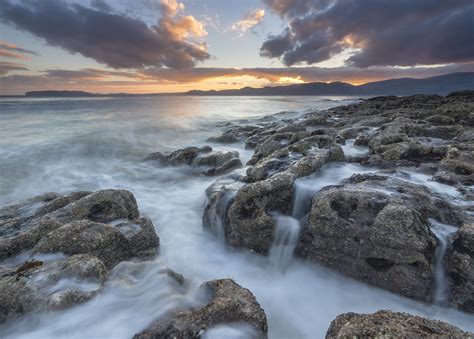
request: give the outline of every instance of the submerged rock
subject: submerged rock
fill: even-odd
[[[238,323],[247,324],[251,326],[259,333],[261,338],[266,338],[268,330],[266,315],[254,296],[249,290],[242,287],[230,279],[223,279],[221,280],[215,280],[204,283],[200,288],[200,292],[206,296],[208,300],[205,305],[197,309],[172,311],[143,331],[135,335],[133,339],[162,338],[199,338],[209,329],[217,325]]]
[[[88,255],[77,255],[66,258],[54,260],[49,262],[34,260],[26,262],[20,267],[2,273],[0,279],[0,322],[19,315],[34,311],[62,309],[88,300],[95,296],[101,288],[107,277],[107,270],[105,266],[98,258]]]
[[[387,310],[382,310],[372,314],[367,314],[347,313],[339,315],[336,319],[332,321],[326,334],[326,338],[426,338],[431,337],[454,338],[472,338],[474,333],[465,332],[454,326],[444,322],[436,320],[431,320],[421,317],[405,313],[392,312]]]

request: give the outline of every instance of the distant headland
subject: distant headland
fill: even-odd
[[[30,91],[25,93],[24,97],[102,97],[145,96],[178,95],[201,96],[359,96],[392,95],[433,94],[445,95],[451,92],[465,90],[474,90],[474,72],[464,72],[462,73],[453,73],[420,79],[410,78],[401,78],[367,83],[358,86],[343,82],[332,82],[330,83],[318,82],[280,86],[268,86],[260,88],[245,87],[240,89],[201,91],[203,90],[192,90],[187,92],[177,93],[130,94],[126,93],[119,93],[99,94],[80,91],[55,90],[37,91]]]

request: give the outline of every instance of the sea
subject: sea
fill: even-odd
[[[185,167],[163,167],[142,160],[151,152],[169,152],[183,147],[209,145],[216,150],[237,150],[244,165],[253,153],[242,143],[222,145],[205,141],[210,137],[218,135],[230,125],[257,124],[268,119],[289,119],[341,105],[357,102],[358,98],[336,97],[233,97],[153,96],[134,97],[58,98],[0,98],[0,207],[46,192],[66,193],[79,190],[95,190],[117,188],[129,190],[135,195],[141,214],[150,217],[160,238],[160,252],[156,259],[140,263],[123,263],[115,267],[102,292],[90,302],[62,311],[30,314],[0,326],[0,338],[129,338],[178,305],[197,303],[195,292],[200,284],[211,279],[231,278],[241,285],[251,290],[267,314],[270,338],[323,338],[331,322],[337,315],[347,312],[370,313],[383,309],[406,312],[449,322],[466,330],[474,331],[474,317],[453,309],[417,302],[353,280],[320,266],[289,257],[285,258],[287,266],[283,271],[273,264],[271,259],[243,249],[229,247],[215,235],[202,229],[202,216],[206,199],[205,190],[217,179],[193,174]],[[324,167],[318,175],[300,184],[313,191],[368,169],[352,164],[334,164]],[[210,329],[203,335],[208,338],[247,338],[252,336],[251,329],[240,324],[230,324]],[[188,281],[189,287],[185,289],[179,287],[165,274],[166,266],[183,275]],[[439,184],[435,188],[442,193],[454,195],[453,188]],[[235,171],[243,174],[246,167]]]

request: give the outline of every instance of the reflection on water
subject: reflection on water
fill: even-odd
[[[285,116],[296,115],[319,108],[327,108],[339,102],[307,97],[293,98],[243,98],[144,97],[134,98],[0,100],[0,205],[48,191],[95,190],[105,188],[124,188],[134,193],[143,214],[151,218],[161,239],[160,257],[153,261],[140,264],[123,263],[116,267],[103,293],[92,301],[64,312],[29,316],[0,329],[2,333],[14,338],[71,338],[98,337],[129,338],[173,306],[197,302],[193,291],[204,281],[219,278],[232,278],[253,292],[267,313],[271,338],[306,338],[323,337],[331,321],[342,312],[373,312],[380,309],[404,311],[446,320],[466,329],[474,330],[474,317],[449,309],[418,303],[348,279],[328,270],[294,260],[283,274],[268,265],[268,259],[242,250],[228,248],[216,237],[202,230],[201,220],[205,198],[204,191],[215,179],[206,177],[193,177],[183,168],[160,168],[140,160],[152,151],[166,151],[189,145],[204,145],[208,137],[219,134],[216,124],[222,125],[231,120],[246,120],[286,110]],[[357,166],[349,164],[342,167],[336,164],[316,176],[297,182],[301,195],[318,190],[328,184],[333,184],[359,170]],[[246,335],[246,328],[228,326],[210,330],[209,337]],[[165,264],[189,279],[190,289],[183,289],[165,273]],[[235,149],[247,159],[251,154],[241,145],[210,145],[219,149]]]

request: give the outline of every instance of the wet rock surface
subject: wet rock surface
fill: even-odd
[[[394,337],[399,338],[421,338],[432,337],[455,338],[471,338],[474,334],[462,330],[445,322],[435,320],[431,320],[421,317],[405,313],[400,313],[383,310],[372,314],[367,314],[347,313],[339,315],[336,319],[332,321],[326,335],[326,338],[390,338]]]
[[[246,147],[254,149],[254,154],[247,163],[246,176],[236,178],[231,186],[216,181],[207,194],[207,202],[203,216],[203,227],[217,234],[230,245],[249,249],[267,255],[275,237],[276,225],[273,214],[291,215],[296,197],[295,179],[316,174],[327,164],[333,162],[358,163],[374,173],[356,175],[334,186],[326,187],[310,196],[310,213],[300,220],[300,233],[295,251],[296,256],[322,264],[351,277],[405,296],[429,302],[433,299],[435,254],[439,241],[431,230],[430,219],[456,227],[472,223],[472,184],[474,160],[474,131],[473,126],[474,92],[464,91],[443,97],[435,95],[418,95],[406,97],[377,97],[352,104],[284,120],[266,119],[243,133],[244,126],[228,128],[224,133],[245,141]],[[472,313],[472,298],[467,291],[472,288],[472,257],[461,244],[470,238],[468,228],[463,226],[455,236],[451,249],[443,260],[453,285],[452,304]]]
[[[410,297],[425,300],[430,300],[432,280],[432,254],[436,246],[436,238],[430,233],[426,217],[401,199],[381,192],[373,191],[363,191],[350,185],[324,189],[313,197],[308,222],[301,231],[300,240],[296,251],[299,256],[335,269],[349,276]]]
[[[145,330],[135,335],[134,339],[159,338],[197,338],[203,335],[207,329],[220,324],[231,323],[249,324],[259,333],[259,337],[263,338],[267,337],[268,328],[266,316],[264,312],[253,295],[249,290],[242,287],[230,279],[222,279],[209,281],[200,286],[200,292],[207,300],[203,306],[195,309],[174,311],[164,316]]]
[[[37,245],[33,248],[33,254],[48,253],[64,253],[68,255],[79,254],[91,254],[97,256],[109,268],[111,268],[121,261],[138,257],[150,257],[155,255],[159,244],[159,239],[155,232],[154,227],[150,220],[142,217],[141,218],[123,222],[114,225],[99,223],[88,220],[81,220],[68,223],[49,233],[41,239]]]
[[[154,257],[159,249],[159,238],[151,221],[147,218],[140,216],[135,198],[131,192],[123,190],[103,190],[95,192],[76,192],[66,195],[51,193],[44,194],[14,205],[6,206],[0,210],[0,256],[1,260],[10,259],[14,263],[16,254],[30,259],[20,264],[12,264],[0,265],[0,291],[2,303],[0,314],[0,323],[11,317],[32,311],[62,309],[90,299],[100,291],[108,275],[108,271],[121,261],[134,259]]]

